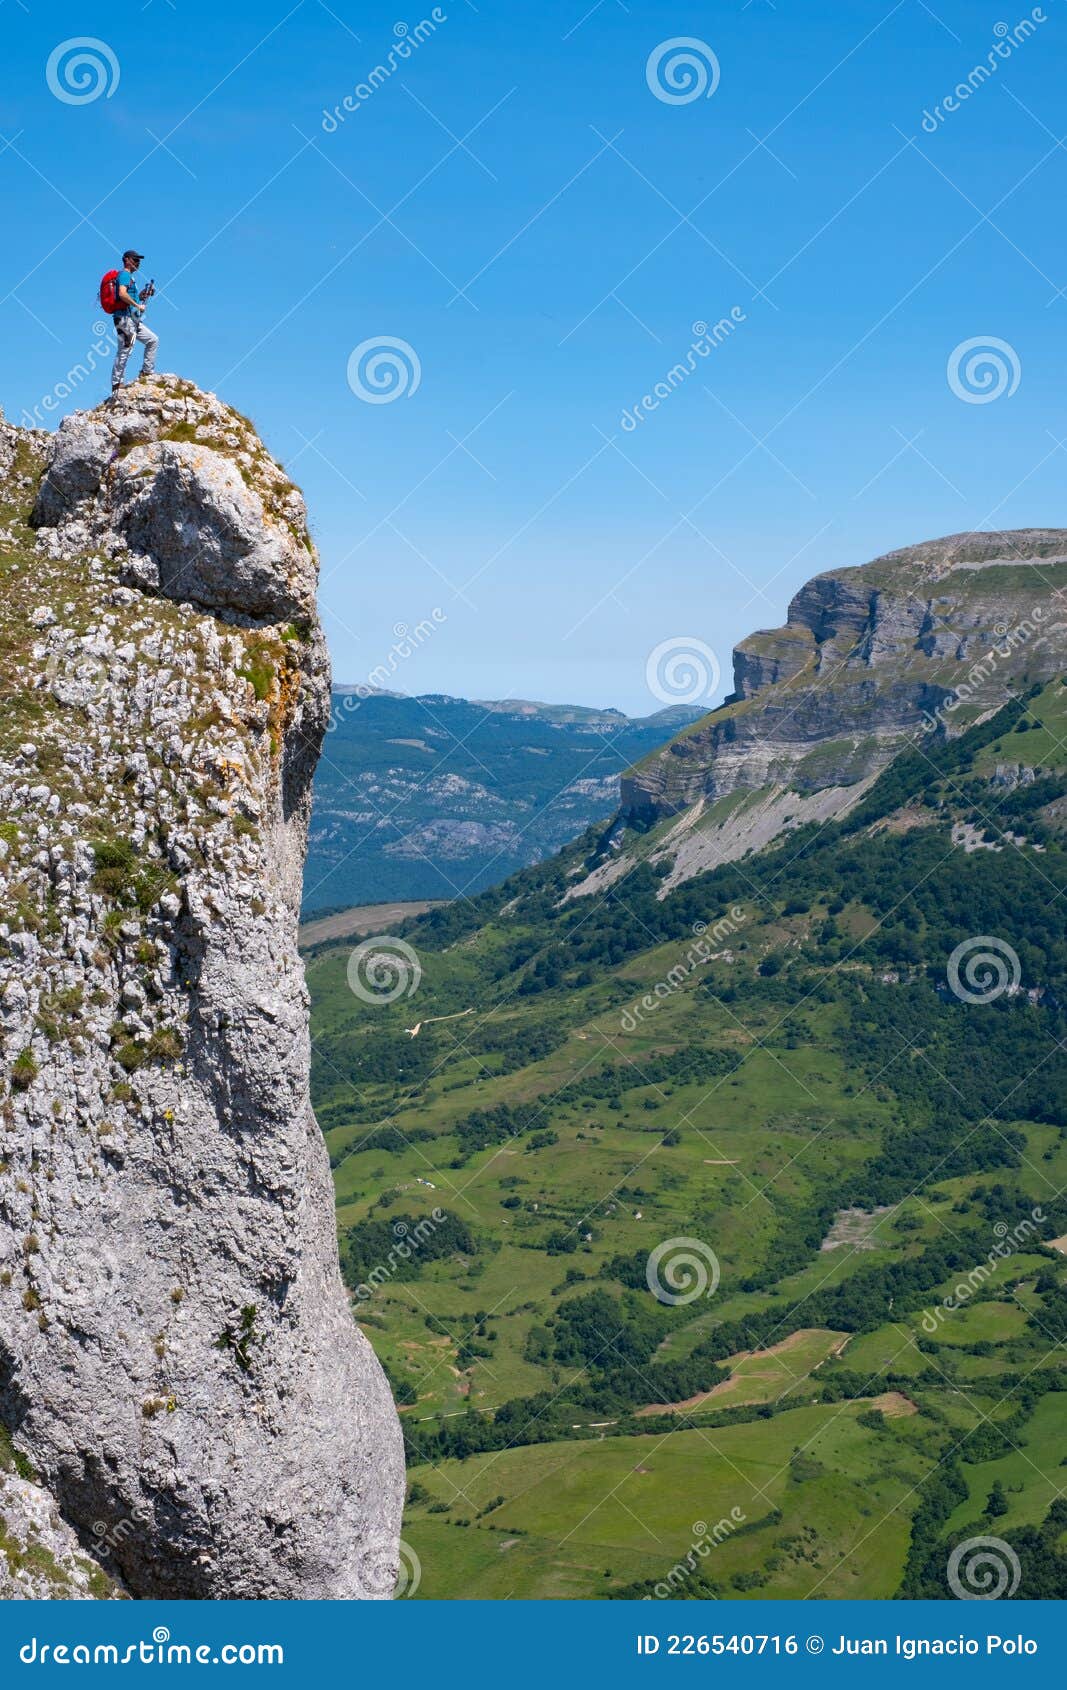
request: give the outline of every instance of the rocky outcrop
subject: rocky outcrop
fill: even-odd
[[[60,425],[32,515],[53,555],[87,553],[97,549],[123,559],[124,577],[145,590],[210,608],[275,622],[314,616],[317,569],[302,496],[269,456],[249,422],[212,397],[172,378],[151,400],[137,383],[93,415],[75,414]]]
[[[62,1519],[51,1495],[38,1485],[12,1472],[0,1471],[0,1601],[21,1600],[83,1600],[115,1598],[123,1594],[96,1558],[86,1554],[72,1528]]]
[[[886,765],[905,741],[927,731],[954,733],[1004,703],[1022,684],[1050,679],[1062,668],[1067,620],[1056,591],[1067,584],[1067,531],[1025,530],[1011,533],[960,535],[895,552],[864,566],[816,576],[794,596],[784,628],[750,636],[734,652],[734,693],[730,701],[623,777],[622,813],[645,822],[684,811],[700,799],[712,803],[733,793],[775,788],[803,794],[858,785]]]
[[[309,1101],[307,1000],[295,937],[311,780],[328,712],[328,662],[314,607],[316,563],[300,495],[237,412],[173,377],[160,377],[65,423],[54,438],[0,426],[0,1030],[6,1078],[0,1130],[0,1415],[66,1521],[89,1543],[107,1541],[115,1576],[134,1597],[380,1597],[390,1594],[403,1490],[401,1433],[383,1374],[352,1319],[339,1277],[329,1165]]]

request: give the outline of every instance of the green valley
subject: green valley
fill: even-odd
[[[410,1494],[404,1537],[422,1562],[421,1596],[944,1596],[950,1550],[982,1532],[1005,1539],[1022,1566],[1018,1596],[1067,1593],[1062,1467],[1067,1258],[1051,1243],[1067,1233],[1067,919],[1063,817],[1067,688],[1058,680],[1036,685],[954,739],[927,738],[903,749],[846,814],[794,828],[765,847],[662,891],[670,863],[651,861],[635,831],[627,872],[588,897],[566,898],[612,851],[602,827],[492,891],[433,910],[368,950],[401,942],[397,991],[377,998],[349,990],[350,941],[320,947],[310,961],[315,1104],[333,1163],[342,1263],[356,1316],[389,1371],[407,1432]]]

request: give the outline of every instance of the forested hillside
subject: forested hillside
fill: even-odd
[[[620,773],[701,713],[696,709],[672,706],[642,719],[629,718],[617,711],[510,701],[486,703],[441,696],[409,697],[367,689],[337,688],[332,695],[330,722],[316,776],[304,896],[305,916],[327,909],[392,899],[446,899],[473,894],[561,848],[595,818],[618,804]]]

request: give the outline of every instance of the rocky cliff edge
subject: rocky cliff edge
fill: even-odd
[[[8,1572],[27,1583],[18,1545],[47,1518],[64,1539],[53,1594],[103,1594],[70,1545],[96,1546],[93,1564],[134,1597],[386,1597],[393,1588],[404,1477],[398,1421],[382,1372],[351,1317],[339,1276],[328,1160],[309,1104],[307,998],[295,940],[311,781],[328,713],[328,663],[314,608],[317,562],[302,498],[244,417],[188,383],[162,375],[64,423],[55,437],[0,425],[0,1148],[0,1419],[29,1478],[6,1476],[5,1501],[23,1521],[6,1535]]]

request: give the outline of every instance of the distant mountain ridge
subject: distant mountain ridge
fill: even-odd
[[[665,730],[687,725],[699,719],[703,710],[685,705],[667,706],[647,717],[634,718],[613,707],[603,708],[511,698],[502,700],[466,699],[458,695],[439,693],[410,695],[360,684],[334,682],[333,693],[346,697],[404,700],[429,706],[470,705],[480,710],[523,718],[533,718],[560,725],[579,725],[594,731],[601,725],[608,727],[637,723],[662,725]]]
[[[330,726],[316,778],[304,897],[304,917],[325,910],[392,899],[447,899],[476,892],[555,852],[596,819],[610,816],[620,802],[620,773],[700,717],[700,708],[673,705],[645,718],[632,718],[615,709],[522,700],[474,701],[436,693],[414,697],[365,686],[338,685],[333,688]]]
[[[817,574],[792,598],[784,627],[753,633],[734,649],[734,691],[721,706],[637,763],[622,779],[620,816],[609,838],[612,853],[571,895],[597,890],[622,875],[639,855],[669,866],[663,893],[692,876],[766,845],[785,829],[840,818],[856,805],[881,771],[916,737],[953,738],[1029,686],[1046,682],[1062,672],[1067,636],[1067,530],[1039,529],[959,534],[894,551],[861,566]]]

